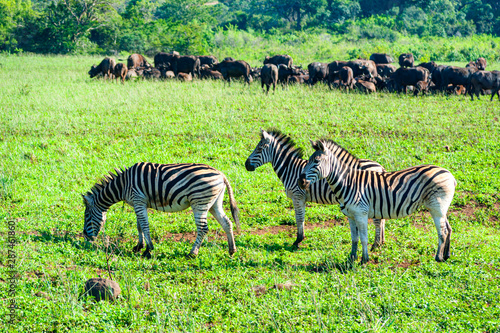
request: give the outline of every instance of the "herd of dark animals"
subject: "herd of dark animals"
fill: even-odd
[[[141,54],[131,54],[127,60],[127,66],[107,57],[98,65],[91,68],[89,72],[90,77],[102,76],[106,78],[114,78],[123,80],[141,77],[147,79],[163,79],[176,78],[183,81],[192,81],[194,77],[201,79],[225,80],[230,83],[232,78],[243,78],[247,84],[260,77],[262,89],[267,93],[272,85],[274,92],[277,84],[308,84],[312,86],[320,82],[327,84],[330,89],[337,88],[348,91],[355,89],[367,93],[385,90],[389,92],[402,92],[413,91],[415,96],[432,92],[440,92],[459,95],[470,94],[472,101],[475,94],[478,99],[480,95],[491,95],[491,101],[496,93],[500,101],[500,71],[485,71],[487,63],[483,57],[470,62],[464,67],[439,65],[433,61],[422,63],[414,67],[414,56],[410,52],[399,55],[399,68],[393,65],[394,60],[389,54],[373,53],[369,60],[359,59],[348,61],[334,61],[330,63],[312,62],[306,70],[294,65],[291,57],[287,55],[277,55],[265,58],[263,67],[253,69],[247,62],[227,57],[221,63],[215,56],[182,56],[176,51],[169,53],[161,52],[154,56],[154,67]]]

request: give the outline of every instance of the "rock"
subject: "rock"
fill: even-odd
[[[291,290],[294,286],[298,286],[290,281],[288,281],[283,284],[279,283],[280,284],[275,284],[272,288],[272,289],[283,290]]]
[[[102,278],[90,278],[85,284],[85,293],[89,295],[94,297],[96,301],[106,300],[110,300],[112,301],[116,300],[118,296],[121,292],[121,290],[117,282],[108,279]]]
[[[266,293],[267,290],[265,286],[261,285],[259,285],[251,288],[251,289],[255,294],[257,297],[262,295]]]

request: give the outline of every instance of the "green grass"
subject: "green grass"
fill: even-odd
[[[500,103],[454,96],[414,96],[345,94],[322,87],[297,86],[265,96],[256,82],[249,87],[237,82],[229,88],[221,82],[129,82],[124,85],[89,79],[86,73],[96,57],[13,57],[0,57],[0,191],[1,245],[0,274],[0,330],[27,332],[50,331],[229,331],[238,332],[385,331],[450,331],[500,332],[500,196]],[[259,128],[275,127],[291,135],[307,154],[313,153],[308,140],[323,137],[332,138],[358,156],[378,161],[389,171],[429,162],[451,170],[459,185],[448,217],[453,228],[451,257],[445,264],[433,261],[438,239],[429,213],[423,212],[386,223],[386,245],[371,253],[368,265],[345,265],[350,248],[349,225],[337,206],[308,205],[305,225],[336,220],[336,225],[307,231],[303,249],[291,251],[296,229],[274,234],[257,235],[254,230],[294,223],[292,204],[269,164],[252,173],[245,171],[244,162],[259,140]],[[210,234],[196,259],[186,258],[191,242],[170,240],[171,234],[196,231],[191,211],[170,214],[153,211],[149,214],[155,248],[152,260],[145,260],[131,252],[138,238],[132,209],[119,203],[110,209],[104,230],[94,246],[82,239],[84,205],[81,196],[107,171],[120,166],[129,166],[138,161],[165,163],[190,162],[207,163],[224,172],[232,184],[241,213],[242,232],[235,241],[239,251],[230,259],[223,231],[214,218],[209,219]],[[99,276],[108,277],[105,246],[107,236],[111,245],[110,262],[113,277],[123,288],[119,301],[95,303],[79,296],[87,279]],[[14,327],[7,324],[7,220],[17,222],[17,321]],[[261,285],[268,287],[290,280],[297,285],[290,291],[273,290],[257,298],[250,287]],[[370,242],[374,236],[374,227],[370,225]]]

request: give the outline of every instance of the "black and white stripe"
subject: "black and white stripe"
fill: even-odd
[[[419,207],[423,205],[429,210],[435,223],[438,235],[438,249],[435,259],[440,262],[448,259],[450,252],[449,248],[452,229],[448,222],[446,215],[454,195],[456,181],[451,173],[446,169],[432,165],[422,165],[395,172],[375,172],[353,168],[350,164],[344,162],[353,158],[349,152],[330,140],[320,140],[316,143],[311,142],[316,152],[311,156],[298,181],[300,188],[305,188],[326,178],[334,194],[338,198],[342,211],[349,219],[353,247],[351,253],[351,259],[356,259],[358,232],[363,248],[362,263],[368,261],[367,242],[367,224],[368,218],[392,219],[410,215]]]
[[[302,189],[297,185],[297,181],[304,168],[307,163],[303,158],[303,153],[301,149],[297,147],[291,138],[277,130],[271,130],[267,131],[261,130],[261,140],[246,161],[245,166],[248,171],[252,171],[266,163],[271,163],[274,170],[284,186],[288,197],[293,200],[297,229],[297,238],[293,245],[297,247],[304,238],[304,226],[306,202],[311,202],[330,205],[335,204],[339,204],[327,181],[325,180],[314,183],[309,187],[307,191]],[[345,162],[352,167],[377,172],[385,171],[383,167],[377,163],[369,160],[351,158],[347,158]],[[384,234],[385,220],[374,219],[374,223],[376,227],[376,235],[372,250],[385,242]]]
[[[207,216],[209,211],[221,225],[227,236],[230,255],[236,251],[232,223],[223,211],[223,200],[225,189],[228,189],[231,211],[238,230],[240,229],[238,211],[231,186],[223,173],[207,165],[201,164],[169,164],[137,163],[129,168],[122,170],[116,170],[116,174],[111,173],[107,175],[87,193],[83,196],[86,208],[83,235],[92,241],[96,238],[106,219],[106,212],[110,206],[117,202],[124,201],[133,207],[137,217],[137,227],[139,235],[138,245],[133,248],[134,252],[140,251],[144,246],[144,238],[147,246],[143,256],[150,258],[150,251],[154,248],[150,237],[147,208],[168,212],[177,212],[192,206],[197,229],[197,237],[190,253],[193,257],[197,255],[202,242],[208,231]]]

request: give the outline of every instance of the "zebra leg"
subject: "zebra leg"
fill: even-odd
[[[144,242],[143,233],[139,222],[137,219],[137,227],[139,239],[137,244],[134,248],[133,246],[133,252],[136,253],[140,251],[144,246]]]
[[[304,237],[304,231],[305,209],[305,198],[294,198],[293,203],[295,214],[297,230],[297,237],[295,241],[292,246],[295,248],[298,248],[300,243],[303,241]]]
[[[222,227],[226,234],[228,242],[228,246],[230,257],[236,252],[236,248],[234,239],[233,228],[231,220],[228,218],[223,209],[223,201],[224,191],[219,196],[214,204],[210,210],[210,212],[216,219]]]
[[[189,256],[193,257],[197,256],[202,243],[205,237],[208,232],[208,228],[207,221],[208,210],[202,210],[193,208],[194,217],[197,229],[197,236]]]
[[[431,211],[432,216],[435,224],[438,235],[438,247],[435,259],[438,262],[444,262],[449,258],[450,254],[450,242],[452,229],[447,220],[446,216],[444,216],[439,212],[435,211]]]
[[[362,256],[361,263],[364,264],[369,261],[368,248],[368,217],[367,215],[365,216],[356,216],[355,222],[357,227],[362,245]]]
[[[138,227],[139,226],[144,234],[144,238],[146,242],[146,249],[142,255],[144,257],[150,259],[151,257],[150,250],[151,252],[154,248],[150,235],[147,211],[147,206],[140,204],[134,204],[134,210],[136,214]],[[139,237],[139,243],[141,238]]]
[[[385,219],[373,219],[373,222],[375,226],[376,230],[375,240],[372,246],[370,251],[373,251],[385,243]]]
[[[358,230],[356,225],[355,220],[349,217],[349,219],[348,217],[350,227],[351,237],[352,244],[350,257],[349,259],[354,262],[357,258],[358,236]]]

